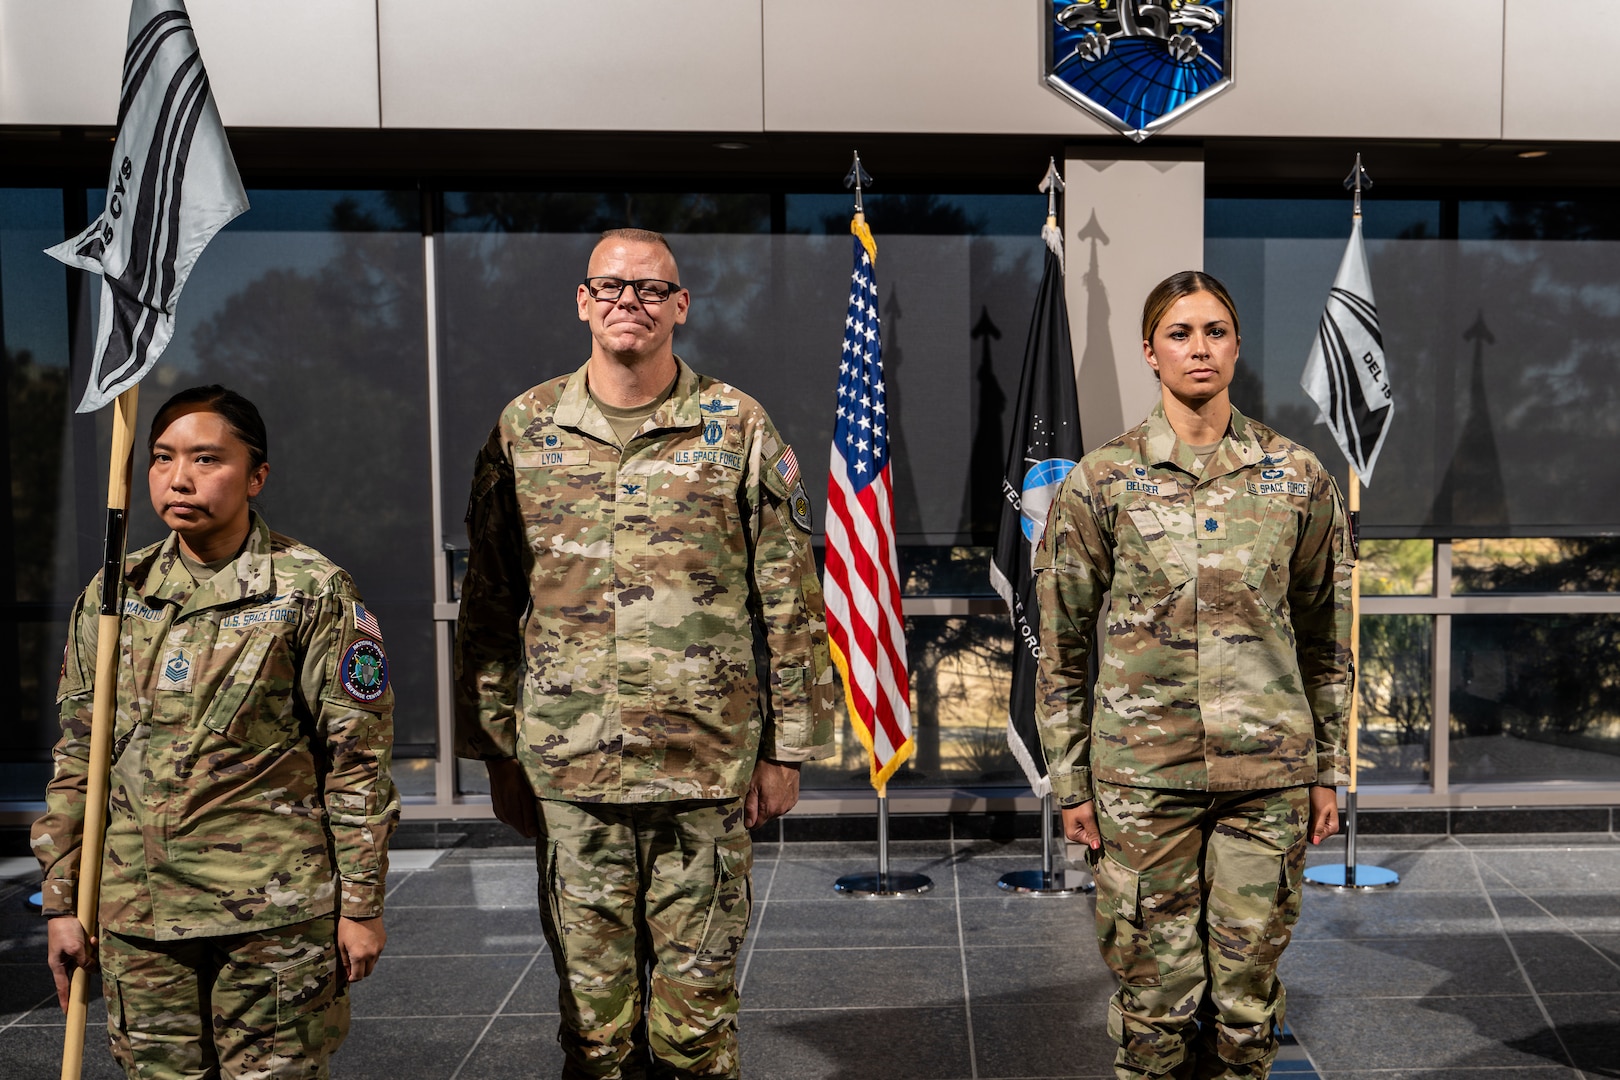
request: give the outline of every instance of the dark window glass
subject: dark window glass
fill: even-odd
[[[1451,784],[1493,784],[1536,781],[1613,783],[1620,778],[1620,615],[1607,614],[1519,616],[1495,615],[1453,617],[1450,778]]]
[[[922,616],[906,618],[908,664],[912,690],[915,749],[912,757],[896,772],[890,783],[896,787],[1004,786],[1027,787],[1026,781],[1007,744],[1006,696],[1011,664],[1011,636],[1006,616],[968,616]],[[806,788],[870,790],[870,756],[849,722],[843,700],[838,705],[836,753],[832,758],[804,765],[802,772]]]
[[[0,486],[9,495],[0,505],[0,669],[0,687],[5,687],[4,723],[0,723],[0,799],[40,800],[50,773],[49,752],[58,735],[55,698],[69,605],[93,572],[104,509],[82,519],[76,517],[72,490],[81,479],[93,481],[98,498],[105,494],[105,453],[97,467],[93,431],[84,463],[90,471],[81,478],[75,453],[81,448],[70,423],[72,388],[69,361],[67,271],[41,252],[65,239],[63,193],[58,189],[0,188],[0,342],[3,346],[6,410],[0,417],[5,447]],[[76,557],[86,546],[75,541],[80,532],[92,533],[89,564]]]
[[[1453,544],[1453,594],[1492,593],[1620,592],[1620,538],[1606,537],[1561,539],[1543,538],[1457,540]]]
[[[771,198],[768,194],[684,193],[525,192],[476,191],[445,193],[445,228],[446,232],[545,233],[599,233],[610,228],[627,227],[647,229],[667,234],[706,233],[761,233],[771,229]],[[573,272],[583,278],[583,265]]]
[[[1342,239],[1348,235],[1353,205],[1348,193],[1332,198],[1211,198],[1205,200],[1205,237],[1213,239],[1253,238]],[[1369,239],[1397,239],[1438,238],[1440,234],[1441,206],[1439,200],[1385,200],[1363,195],[1363,233]]]
[[[1427,784],[1431,779],[1433,619],[1418,615],[1385,615],[1362,617],[1360,667],[1357,680],[1359,697],[1358,778],[1362,784]]]
[[[1613,196],[1604,198],[1562,199],[1522,199],[1491,201],[1462,200],[1458,208],[1459,238],[1465,240],[1509,240],[1620,241],[1620,204]]]

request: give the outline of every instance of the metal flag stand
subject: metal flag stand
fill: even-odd
[[[835,881],[832,889],[839,894],[872,899],[912,896],[926,892],[934,886],[932,880],[923,874],[890,871],[888,854],[889,816],[885,785],[877,790],[878,818],[878,869],[876,873],[861,873],[842,876]],[[872,177],[862,167],[859,156],[855,151],[850,170],[844,180],[844,186],[854,192],[854,210],[857,221],[864,221],[863,188],[873,183]]]
[[[1368,891],[1392,888],[1399,884],[1399,874],[1384,867],[1357,864],[1357,792],[1359,733],[1359,692],[1353,677],[1348,715],[1350,776],[1346,797],[1345,826],[1346,852],[1344,865],[1322,865],[1310,868],[1304,875],[1306,883],[1342,891]],[[1354,672],[1359,672],[1360,648],[1360,561],[1351,566],[1351,652]],[[1348,505],[1353,548],[1359,544],[1360,482],[1356,468],[1351,464],[1348,479]],[[1361,192],[1373,184],[1363,165],[1358,152],[1353,170],[1343,183],[1345,187],[1354,191],[1353,218],[1358,221],[1361,216]]]
[[[878,869],[876,873],[860,873],[842,876],[835,881],[832,889],[840,894],[870,899],[891,898],[920,895],[933,888],[933,882],[925,875],[909,872],[890,872],[888,855],[889,825],[888,802],[885,789],[877,793],[878,813]]]
[[[1055,810],[1053,796],[1048,792],[1041,800],[1042,869],[1012,871],[1001,876],[997,882],[999,888],[1015,895],[1032,896],[1070,896],[1092,891],[1095,887],[1094,883],[1067,885],[1067,871],[1056,868],[1053,822]]]
[[[1055,809],[1053,797],[1049,791],[1042,796],[1040,811],[1041,821],[1042,865],[1040,870],[1016,870],[1002,875],[997,882],[998,888],[1016,895],[1029,896],[1069,896],[1090,891],[1095,884],[1067,885],[1067,870],[1059,870],[1056,865],[1053,824]],[[1048,201],[1047,227],[1057,227],[1057,197],[1065,188],[1054,158],[1049,160],[1049,168],[1038,190],[1047,195]]]

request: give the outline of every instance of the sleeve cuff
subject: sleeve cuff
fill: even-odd
[[[42,883],[42,914],[47,917],[76,914],[77,910],[76,881],[64,878],[49,878]]]
[[[1054,799],[1060,807],[1072,807],[1093,799],[1089,768],[1082,768],[1066,773],[1051,773],[1050,778]]]
[[[359,920],[378,917],[383,914],[384,888],[381,884],[369,882],[357,882],[344,879],[341,884],[340,916]]]

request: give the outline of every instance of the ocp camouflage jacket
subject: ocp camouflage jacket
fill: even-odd
[[[1090,799],[1092,780],[1130,786],[1223,791],[1347,782],[1345,727],[1351,691],[1349,579],[1351,564],[1346,518],[1335,483],[1312,452],[1233,410],[1230,429],[1201,475],[1194,452],[1176,437],[1159,405],[1143,424],[1085,456],[1064,481],[1034,559],[1042,628],[1036,714],[1055,793],[1065,807]],[[1108,598],[1094,702],[1089,702],[1088,666],[1105,593]]]
[[[809,509],[792,455],[756,400],[681,363],[674,391],[622,449],[587,391],[585,368],[534,387],[508,405],[478,458],[468,513],[469,554],[456,635],[457,754],[478,759],[518,758],[540,798],[624,803],[740,797],[760,756],[787,763],[831,754],[833,691],[823,605],[811,551]]]
[[[100,907],[102,929],[157,940],[240,933],[290,924],[334,912],[363,919],[382,913],[387,843],[398,816],[398,798],[390,777],[393,699],[378,630],[346,573],[312,549],[270,531],[255,513],[247,546],[235,562],[198,585],[180,558],[175,534],[126,558],[110,795]],[[86,794],[100,587],[99,576],[80,596],[72,615],[58,697],[63,734],[54,751],[55,772],[47,790],[47,812],[33,826],[33,847],[43,867],[46,914],[74,911]]]

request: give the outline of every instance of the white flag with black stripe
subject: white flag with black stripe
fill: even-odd
[[[1358,216],[1319,324],[1318,330],[1300,384],[1317,405],[1339,446],[1363,483],[1368,485],[1391,422],[1393,398]]]
[[[46,251],[62,262],[103,276],[95,360],[79,413],[95,411],[141,380],[172,338],[177,298],[201,251],[218,230],[249,207],[217,110],[183,0],[134,0],[130,15],[116,138],[105,209],[82,234]]]

